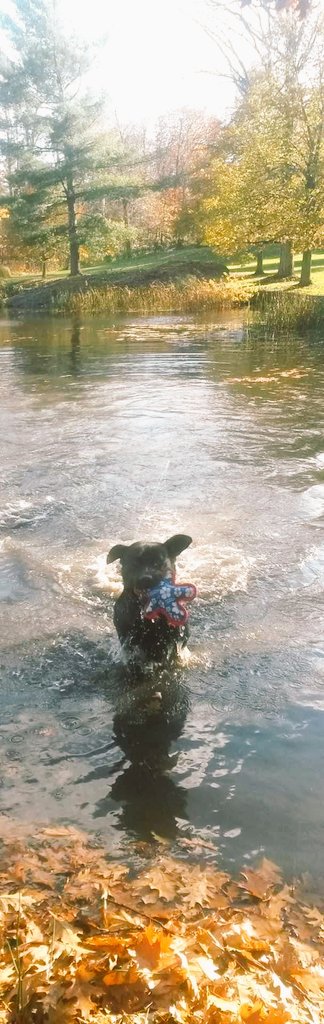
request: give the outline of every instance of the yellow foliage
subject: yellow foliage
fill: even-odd
[[[241,251],[252,246],[262,246],[267,242],[291,240],[298,249],[322,247],[324,236],[324,139],[322,129],[323,94],[318,90],[309,91],[305,82],[302,103],[296,101],[296,91],[286,95],[275,74],[269,71],[258,75],[239,106],[232,122],[224,131],[217,158],[212,161],[204,180],[200,182],[200,201],[197,208],[204,240],[226,255]],[[311,141],[318,138],[317,146]]]
[[[4,839],[0,869],[0,1024],[65,1024],[86,1021],[93,1024],[262,1024],[321,1024],[324,1020],[324,916],[300,884],[291,888],[283,884],[279,869],[265,858],[255,870],[245,869],[238,884],[212,864],[176,859],[165,853],[165,845],[147,844],[144,866],[135,874],[109,860],[105,854],[74,828],[47,828],[34,835],[31,843]],[[148,890],[153,902],[147,903]]]

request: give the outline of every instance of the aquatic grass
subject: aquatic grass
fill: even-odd
[[[243,281],[203,279],[193,276],[189,276],[172,282],[154,282],[144,286],[134,287],[124,286],[107,286],[93,288],[60,297],[55,307],[72,314],[105,312],[148,313],[173,312],[196,312],[208,309],[224,309],[247,304],[252,292]]]
[[[253,320],[272,331],[300,331],[324,326],[324,296],[306,294],[295,289],[281,291],[260,291],[255,295],[251,305],[255,311]]]

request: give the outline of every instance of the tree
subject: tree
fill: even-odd
[[[83,90],[83,77],[89,65],[89,54],[85,48],[65,38],[56,20],[55,9],[47,5],[45,0],[16,0],[15,17],[6,16],[2,20],[15,55],[6,61],[1,73],[0,99],[2,103],[2,151],[6,159],[9,197],[8,208],[13,210],[17,228],[21,217],[21,231],[26,234],[26,213],[30,208],[39,226],[34,238],[39,237],[39,229],[49,237],[68,238],[71,276],[78,274],[80,269],[80,250],[86,225],[78,221],[79,210],[90,188],[94,187],[99,166],[105,165],[107,158],[101,149],[98,128],[101,105],[90,98]],[[31,112],[26,109],[26,98],[34,97]]]
[[[279,276],[290,276],[292,272],[292,256],[293,244],[304,250],[301,284],[310,283],[310,253],[312,248],[321,244],[323,239],[324,154],[323,149],[324,97],[323,18],[310,16],[306,26],[287,12],[270,20],[271,31],[265,32],[265,22],[259,20],[257,27],[249,25],[252,39],[256,31],[256,49],[264,70],[250,71],[248,84],[241,94],[231,125],[223,134],[221,158],[226,164],[221,174],[219,166],[217,182],[214,175],[214,188],[209,197],[209,237],[212,230],[213,209],[227,231],[229,244],[241,237],[244,248],[268,240],[282,242]]]
[[[68,245],[61,221],[59,199],[56,207],[52,196],[49,204],[46,190],[37,189],[26,189],[12,196],[10,202],[9,235],[11,236],[12,254],[13,258],[22,258],[33,265],[41,263],[42,277],[45,279],[48,261],[57,262],[68,257]]]
[[[166,233],[171,233],[177,243],[181,244],[186,236],[187,224],[187,211],[190,204],[190,180],[208,161],[210,148],[218,137],[220,129],[219,121],[213,118],[208,118],[195,111],[186,108],[159,120],[154,142],[155,146],[154,164],[156,178],[174,177],[178,182],[177,188],[171,188],[161,199],[162,209],[162,222],[170,222]]]

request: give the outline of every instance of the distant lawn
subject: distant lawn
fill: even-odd
[[[279,257],[271,255],[265,258],[263,263],[265,274],[257,279],[254,275],[255,267],[255,260],[251,259],[235,263],[229,263],[230,273],[238,277],[242,277],[249,281],[252,277],[257,286],[261,286],[270,289],[272,288],[286,290],[295,289],[298,284],[298,280],[302,261],[302,254],[297,254],[294,258],[294,269],[295,275],[293,280],[276,281],[275,276],[277,272],[279,263]],[[321,249],[314,252],[312,260],[312,285],[302,290],[305,294],[324,295],[324,253]]]
[[[184,246],[183,248],[153,251],[146,254],[135,254],[129,258],[123,257],[93,266],[81,266],[81,271],[84,276],[94,277],[105,272],[113,278],[114,274],[129,273],[130,271],[153,270],[181,265],[185,273],[190,271],[190,263],[210,264],[215,262],[215,266],[219,263],[219,259],[208,246]],[[22,273],[18,275],[12,275],[9,279],[10,283],[38,283],[42,281],[41,274]],[[62,271],[50,271],[46,276],[45,281],[63,279],[69,276],[69,270]]]
[[[105,274],[107,285],[114,285],[114,278],[118,276],[118,284],[122,284],[119,278],[125,274],[125,285],[128,274],[154,271],[158,274],[159,270],[175,267],[178,275],[199,275],[199,264],[202,270],[208,267],[217,266],[219,259],[208,246],[185,246],[181,248],[163,249],[142,254],[135,254],[130,258],[123,257],[95,266],[81,266],[82,274],[93,279],[93,287],[96,287],[96,277]],[[285,290],[297,289],[302,256],[297,254],[294,260],[295,276],[293,280],[277,281],[276,277],[279,261],[279,256],[275,246],[269,246],[269,255],[264,258],[264,275],[258,278],[255,275],[255,261],[252,256],[240,261],[228,263],[231,278],[246,284],[248,291],[261,288],[266,290],[275,289]],[[309,295],[324,295],[324,251],[314,251],[312,262],[312,285],[302,291]],[[13,275],[4,283],[30,286],[42,283],[41,273]],[[48,272],[44,283],[69,278],[69,271]]]

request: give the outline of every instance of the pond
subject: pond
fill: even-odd
[[[322,340],[292,337],[268,340],[245,327],[241,313],[194,317],[103,317],[80,322],[45,318],[3,321],[0,326],[1,393],[0,548],[1,691],[1,825],[67,822],[98,834],[112,853],[122,856],[130,841],[148,839],[153,832],[172,841],[178,834],[216,843],[223,863],[234,869],[264,852],[290,875],[306,870],[320,876],[324,835],[324,623],[324,353]],[[188,701],[186,722],[170,753],[178,752],[170,771],[144,773],[127,761],[114,740],[113,721],[122,673],[112,617],[118,567],[104,565],[111,544],[138,539],[164,540],[174,532],[191,533],[194,544],[180,557],[178,575],[197,584],[199,595],[191,610],[190,661],[176,672]]]

